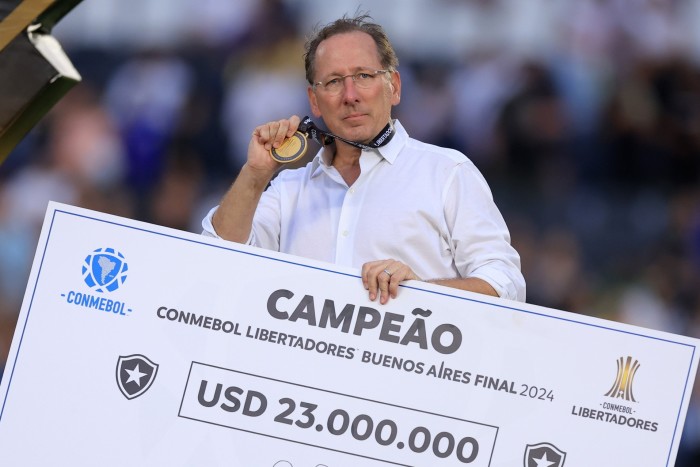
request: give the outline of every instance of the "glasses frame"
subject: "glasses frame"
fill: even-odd
[[[384,69],[376,70],[368,68],[350,74],[339,76],[335,76],[324,81],[320,81],[312,84],[312,88],[315,92],[319,87],[322,91],[332,95],[339,94],[345,86],[345,81],[347,77],[351,78],[354,84],[357,84],[359,75],[366,74],[371,75],[372,80],[380,74],[389,73],[394,71],[390,69]],[[338,80],[343,85],[338,90],[338,92],[332,92],[327,89],[327,85],[333,80]]]

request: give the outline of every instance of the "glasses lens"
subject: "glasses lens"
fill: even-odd
[[[319,83],[319,87],[325,92],[332,95],[339,94],[344,88],[346,79],[350,77],[356,87],[363,89],[370,88],[375,82],[380,74],[385,72],[385,70],[379,70],[377,71],[364,71],[351,75],[347,75],[331,79],[322,84]]]
[[[342,89],[343,85],[343,81],[339,78],[334,79],[330,80],[323,85],[323,89],[330,94],[335,94],[339,93]]]
[[[370,87],[376,74],[372,72],[361,72],[353,75],[353,80],[356,86],[362,88],[366,88]]]

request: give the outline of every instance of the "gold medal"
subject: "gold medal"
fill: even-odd
[[[278,162],[283,163],[290,163],[295,161],[302,157],[307,152],[307,140],[305,134],[298,131],[289,138],[285,139],[279,148],[272,148],[270,151],[272,158]]]

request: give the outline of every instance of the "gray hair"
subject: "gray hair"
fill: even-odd
[[[304,58],[306,78],[309,84],[313,84],[314,80],[315,64],[315,57],[318,46],[324,40],[335,35],[358,31],[366,33],[371,36],[377,47],[382,68],[388,70],[395,71],[398,66],[398,58],[385,31],[379,24],[367,21],[373,19],[367,14],[358,14],[357,16],[350,18],[346,15],[326,25],[314,32],[310,38],[306,41]]]

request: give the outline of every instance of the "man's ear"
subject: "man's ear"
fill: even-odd
[[[311,110],[314,117],[319,118],[321,117],[321,113],[318,106],[317,97],[312,87],[308,85],[307,89],[307,93]]]
[[[392,92],[391,100],[391,104],[395,106],[400,103],[401,95],[401,80],[399,72],[397,70],[391,74],[390,88]]]

